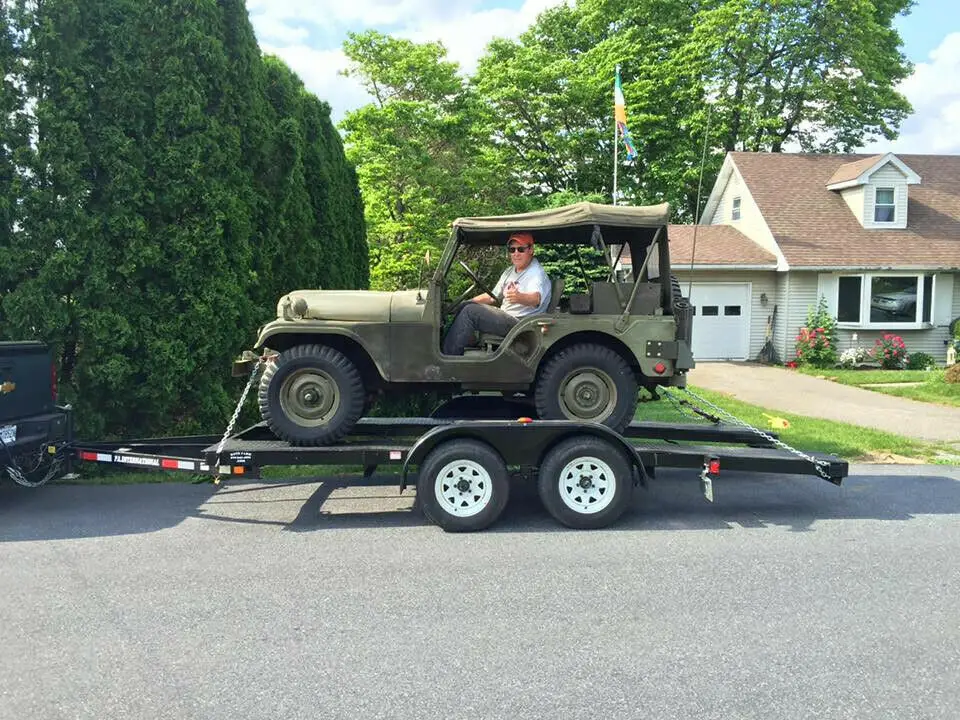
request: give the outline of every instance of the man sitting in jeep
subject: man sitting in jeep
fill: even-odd
[[[534,256],[534,238],[529,232],[512,233],[507,244],[511,264],[501,275],[493,291],[501,302],[500,307],[493,307],[494,298],[485,292],[476,296],[467,302],[457,314],[443,343],[442,353],[449,355],[462,355],[477,332],[504,336],[523,316],[543,312],[551,302],[551,282],[542,266]]]

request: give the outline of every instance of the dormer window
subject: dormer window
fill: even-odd
[[[890,152],[884,155],[870,156],[839,166],[826,184],[828,189],[837,192],[863,227],[886,230],[907,228],[908,219],[908,186],[921,183],[920,177],[900,159]]]
[[[731,218],[735,221],[740,219],[741,215],[741,197],[735,197],[732,201],[732,207]]]
[[[874,209],[874,222],[879,223],[891,223],[895,222],[895,189],[888,187],[878,187],[876,191]]]

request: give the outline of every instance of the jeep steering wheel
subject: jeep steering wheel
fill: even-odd
[[[485,285],[472,270],[463,260],[458,260],[459,263],[474,283],[474,285],[492,298],[495,304],[499,305],[499,300]]]

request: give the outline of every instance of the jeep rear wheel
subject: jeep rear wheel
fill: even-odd
[[[354,364],[344,354],[333,348],[321,345],[301,345],[289,349],[280,354],[274,362],[267,365],[261,381],[258,398],[261,415],[271,429],[278,437],[295,445],[303,446],[329,444],[338,440],[350,432],[364,412],[365,393],[361,376]]]
[[[620,432],[633,420],[637,402],[638,384],[633,370],[619,354],[604,346],[593,344],[580,344],[564,349],[547,361],[538,378],[535,391],[537,412],[541,419],[563,419],[598,422]]]

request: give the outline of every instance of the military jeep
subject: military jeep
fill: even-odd
[[[690,346],[692,311],[670,271],[667,204],[639,207],[578,203],[561,208],[506,216],[456,219],[443,254],[419,289],[395,291],[296,290],[278,300],[276,319],[261,327],[254,347],[234,363],[233,375],[251,374],[254,363],[268,357],[260,382],[258,398],[261,415],[277,436],[295,445],[329,444],[347,435],[381,393],[439,391],[456,395],[484,392],[527,399],[539,419],[567,419],[598,422],[620,431],[634,418],[640,386],[685,385],[687,372],[694,367]],[[538,248],[564,245],[597,251],[590,254],[603,259],[603,280],[570,282],[570,278],[552,277],[552,298],[546,311],[522,318],[505,336],[481,335],[461,357],[442,354],[443,331],[456,307],[479,292],[493,296],[492,287],[462,256],[465,251],[485,246],[499,252],[497,274],[509,262],[503,253],[511,232],[531,231]],[[624,249],[628,247],[635,270],[628,279],[616,270]],[[467,273],[470,284],[463,293],[452,291],[455,272]],[[565,292],[565,287],[579,284],[578,292]]]

